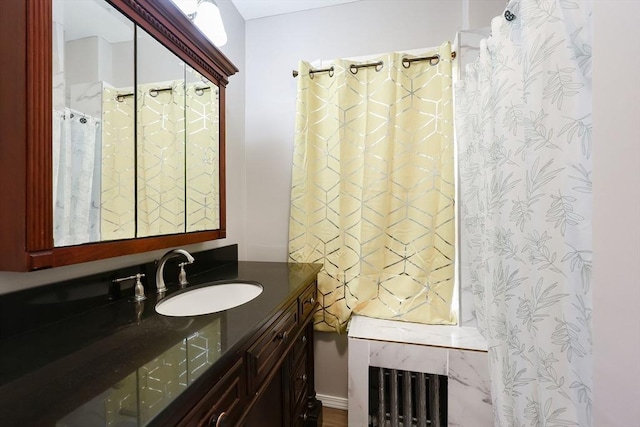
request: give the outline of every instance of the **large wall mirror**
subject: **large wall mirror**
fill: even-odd
[[[90,243],[220,229],[220,91],[218,86],[188,64],[105,0],[53,0],[52,63],[53,120],[52,124],[53,234],[55,248]]]
[[[0,203],[0,271],[32,271],[226,238],[225,143],[225,103],[227,80],[239,70],[170,0],[0,0],[0,49],[4,58],[0,88],[0,130],[4,143],[0,145],[0,178],[6,203]]]

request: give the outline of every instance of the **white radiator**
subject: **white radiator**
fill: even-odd
[[[475,328],[437,325],[426,325],[354,316],[350,324],[348,342],[348,426],[353,427],[389,427],[393,425],[405,427],[414,426],[493,427],[493,415],[489,385],[487,343]],[[404,393],[405,386],[404,379],[407,370],[411,379],[410,392]],[[379,367],[389,374],[383,375],[382,394],[379,386]],[[437,402],[430,398],[430,387],[440,391],[431,395],[441,395]],[[428,381],[428,377],[438,376],[438,387]],[[377,404],[381,395],[384,405]],[[434,420],[430,414],[441,414]],[[420,413],[427,413],[425,418],[420,417]],[[410,398],[411,405],[404,402]],[[426,400],[419,397],[426,394]],[[422,406],[417,402],[426,402]]]

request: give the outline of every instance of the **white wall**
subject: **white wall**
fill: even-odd
[[[491,17],[502,13],[505,1],[463,0],[422,1],[406,0],[362,0],[354,3],[247,21],[247,91],[246,106],[247,204],[247,257],[252,260],[285,261],[287,256],[291,171],[294,130],[296,83],[291,73],[301,58],[308,61],[353,57],[438,46],[446,40],[453,42],[457,31],[475,23],[479,26],[487,26]],[[317,333],[315,342],[316,388],[319,394],[342,398],[347,397],[347,336],[330,333]]]
[[[594,163],[594,218],[593,222],[594,244],[593,332],[594,344],[594,426],[639,426],[640,420],[640,249],[640,79],[640,1],[607,1],[596,1],[594,12],[594,91],[593,95]]]
[[[245,22],[232,4],[227,1],[218,1],[230,42],[220,50],[242,71],[231,77],[227,92],[227,238],[217,241],[187,246],[188,251],[198,251],[238,243],[243,257],[244,239],[245,186],[244,182],[245,170],[244,162],[245,104]],[[151,252],[40,271],[27,273],[0,272],[0,294],[45,284],[146,262],[161,257],[165,250]]]

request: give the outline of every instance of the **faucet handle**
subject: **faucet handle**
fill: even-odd
[[[140,273],[138,273],[138,274],[130,276],[121,278],[117,278],[112,280],[113,283],[119,283],[130,280],[137,279],[137,276],[139,275],[144,276],[144,274]]]
[[[177,265],[181,268],[180,269],[178,278],[179,280],[179,284],[180,288],[185,288],[187,284],[188,286],[188,282],[186,274],[184,267],[186,265],[191,264],[194,262],[185,261],[187,262],[182,262]]]
[[[146,296],[144,291],[144,287],[141,282],[141,278],[146,276],[145,275],[144,273],[137,273],[135,276],[136,280],[135,287],[135,292],[133,300],[137,302],[138,302],[142,301],[146,299]]]
[[[146,276],[144,273],[137,273],[137,274],[123,278],[119,278],[112,280],[113,283],[118,284],[122,282],[135,279],[136,281],[134,288],[135,292],[133,300],[137,302],[145,300],[146,298],[144,291],[144,286],[142,285],[141,278]]]

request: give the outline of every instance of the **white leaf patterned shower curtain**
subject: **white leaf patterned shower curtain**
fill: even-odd
[[[479,60],[467,67],[465,79],[456,88],[456,125],[460,156],[461,238],[462,283],[472,283],[479,327],[488,340],[492,398],[497,426],[590,426],[592,400],[591,275],[592,244],[591,237],[592,188],[591,129],[591,14],[588,2],[567,1],[511,0],[504,15],[492,20],[492,37],[481,42]]]
[[[54,246],[69,246],[100,240],[100,191],[99,186],[101,170],[101,124],[100,120],[69,108],[53,111],[52,148],[53,170],[54,232]]]
[[[371,60],[384,62],[381,69],[361,68],[354,75],[350,70],[351,60],[333,61],[334,72],[309,75],[310,65],[303,61],[299,65],[296,129],[294,151],[289,238],[289,259],[294,262],[317,262],[325,264],[318,277],[318,297],[321,307],[315,318],[316,330],[343,331],[352,312],[375,317],[427,323],[451,324],[456,322],[450,306],[453,291],[454,219],[451,60],[450,44],[445,43],[436,52],[427,52],[425,56],[439,54],[440,60],[436,66],[422,60],[403,67],[402,54],[395,53]]]

